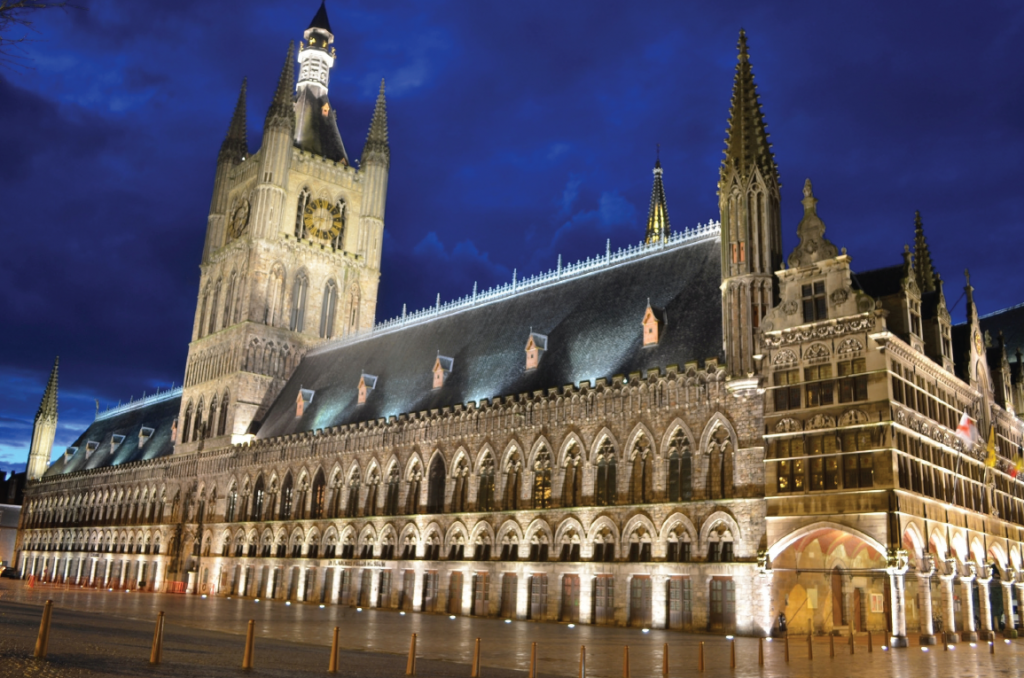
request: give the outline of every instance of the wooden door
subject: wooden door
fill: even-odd
[[[401,599],[400,609],[406,611],[413,611],[415,579],[415,572],[412,570],[405,570],[403,577],[403,587]]]
[[[709,625],[712,630],[732,630],[735,626],[735,585],[731,577],[714,577],[710,584],[710,608]]]
[[[580,586],[579,576],[571,574],[563,575],[562,586],[562,596],[561,621],[579,623]]]
[[[614,623],[614,578],[610,575],[600,575],[595,578],[594,585],[594,624],[607,624]]]
[[[843,626],[847,623],[844,615],[842,575],[840,569],[837,567],[832,570],[831,576],[832,610],[832,621],[833,627]]]
[[[380,608],[391,608],[391,590],[392,574],[390,570],[381,570],[380,575],[377,606]]]
[[[652,620],[652,583],[649,576],[635,576],[631,579],[630,588],[630,626],[642,628],[650,628]]]
[[[462,610],[463,574],[460,572],[453,572],[450,576],[450,582],[448,596],[448,604],[447,609],[449,614],[461,614]]]
[[[364,567],[361,574],[361,578],[359,594],[359,606],[364,607],[369,607],[372,584],[373,570]]]
[[[514,619],[516,614],[517,604],[517,575],[513,573],[505,573],[502,579],[501,607],[500,614],[503,619]]]
[[[547,609],[548,587],[547,574],[535,574],[531,577],[530,584],[530,606],[528,614],[529,618],[533,620],[542,620],[546,618]]]
[[[683,629],[683,591],[684,577],[670,577],[667,582],[667,607],[669,628],[674,629]],[[689,583],[688,578],[685,583]]]
[[[437,572],[433,571],[424,574],[423,596],[422,611],[431,612],[436,611],[437,595],[438,597],[439,576]]]
[[[489,594],[488,577],[487,573],[477,573],[473,578],[473,615],[478,616],[488,616],[489,612]]]
[[[862,605],[861,590],[858,588],[854,588],[852,600],[854,625],[857,632],[863,632],[864,628],[862,616]]]

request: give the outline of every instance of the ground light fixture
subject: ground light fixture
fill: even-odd
[[[260,601],[261,600],[257,598],[255,599],[254,600],[255,603],[259,603]]]
[[[572,629],[575,628],[575,624],[570,623],[569,625],[568,623],[568,628]]]
[[[286,606],[290,606],[291,604],[291,602],[289,601],[287,601],[285,602]]]
[[[506,619],[504,620],[506,624],[510,624],[512,620],[510,619]]]
[[[456,616],[454,615],[450,615],[449,618],[451,620],[455,620],[456,618]]]
[[[319,605],[320,609],[325,609],[325,605],[323,604],[321,604]]]

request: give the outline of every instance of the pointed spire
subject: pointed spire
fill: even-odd
[[[58,375],[59,355],[55,360],[47,386],[35,418],[36,421],[45,420],[56,422],[57,416],[58,380]]]
[[[360,163],[362,167],[375,160],[380,160],[387,168],[390,164],[390,151],[388,137],[387,115],[385,93],[385,81],[382,79],[374,111]]]
[[[265,121],[265,129],[276,128],[284,128],[293,134],[295,126],[295,114],[293,102],[293,93],[295,85],[294,64],[294,41],[289,46],[284,66],[281,73],[276,91]]]
[[[245,159],[248,155],[246,120],[247,114],[246,98],[247,90],[247,79],[243,79],[239,96],[228,131],[219,152],[219,161],[229,161],[235,164]]]
[[[324,0],[322,0],[321,5],[311,22],[308,28],[312,29],[314,28],[324,30],[329,33],[333,33],[331,29],[327,14]]]
[[[725,153],[722,170],[723,177],[728,166],[733,166],[741,176],[749,176],[749,170],[753,167],[758,168],[766,182],[778,184],[778,173],[764,119],[750,62],[745,31],[740,29],[738,45],[738,56],[727,133]]]
[[[934,270],[927,242],[924,236],[921,216],[919,211],[915,211],[915,241],[914,248],[915,274],[920,290],[924,293],[936,291],[936,274]]]
[[[800,243],[789,256],[788,263],[790,268],[797,268],[837,256],[837,247],[824,237],[825,225],[816,212],[817,199],[813,196],[811,180],[807,178],[803,190],[804,197],[802,201],[804,209],[804,215],[799,224],[797,230]]]
[[[660,162],[660,147],[653,171],[653,184],[648,218],[647,223],[645,242],[650,244],[667,240],[670,233],[670,225],[662,177],[663,171]]]

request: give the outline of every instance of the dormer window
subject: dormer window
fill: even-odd
[[[436,389],[442,387],[451,371],[453,366],[453,358],[438,355],[433,366],[433,388]]]
[[[362,374],[358,386],[358,403],[361,404],[365,403],[367,399],[369,391],[374,389],[377,381],[377,377],[372,375]]]
[[[541,352],[547,351],[547,336],[537,333],[531,332],[528,339],[525,349],[526,355],[526,370],[531,370],[537,368],[540,358]]]
[[[660,332],[662,321],[658,312],[648,304],[642,320],[643,332],[643,346],[650,346],[657,345],[660,339]]]
[[[88,441],[86,445],[86,460],[99,448],[99,443],[94,441]]]
[[[914,301],[910,301],[909,305],[910,311],[910,326],[911,332],[919,337],[922,337],[921,315],[920,310],[920,304]]]
[[[314,394],[314,390],[304,389],[300,388],[299,392],[296,399],[296,417],[302,417],[306,408],[308,408],[312,401]]]
[[[141,427],[139,434],[139,448],[142,448],[145,444],[152,436],[154,432],[154,428],[145,427]]]
[[[72,446],[67,448],[64,454],[64,459],[65,463],[71,459],[78,450],[78,447]]]
[[[823,281],[802,285],[803,319],[805,323],[823,320],[827,319],[827,308],[825,292],[825,285]]]
[[[123,441],[126,437],[124,435],[114,434],[111,439],[111,453],[113,453],[116,449]]]

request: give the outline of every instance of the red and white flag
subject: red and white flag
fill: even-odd
[[[970,446],[975,444],[980,441],[980,436],[976,427],[974,420],[970,418],[965,411],[962,416],[956,431],[956,435],[963,441],[965,445]]]

